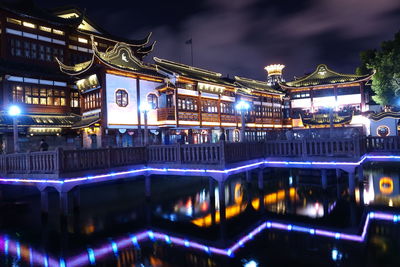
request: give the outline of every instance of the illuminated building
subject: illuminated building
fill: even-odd
[[[329,107],[334,110],[333,123],[336,126],[340,126],[352,124],[363,125],[362,118],[354,118],[354,116],[360,116],[369,109],[370,96],[365,88],[366,83],[371,79],[374,73],[366,75],[343,74],[330,70],[326,65],[322,64],[317,66],[316,70],[312,73],[291,81],[285,82],[281,82],[280,85],[287,93],[290,98],[291,115],[293,119],[293,127],[329,127],[330,123],[329,112]]]
[[[267,81],[270,86],[275,86],[279,84],[277,83],[284,82],[286,81],[283,79],[282,72],[283,68],[285,68],[285,65],[279,64],[271,64],[273,65],[269,65],[264,68],[267,72],[268,74]]]

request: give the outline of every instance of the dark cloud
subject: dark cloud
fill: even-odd
[[[190,47],[183,42],[188,39],[193,38],[194,58],[194,65],[217,71],[225,74],[246,76],[259,79],[265,79],[264,66],[273,63],[281,63],[286,65],[285,76],[290,79],[294,75],[300,75],[314,69],[317,64],[322,63],[328,64],[340,72],[352,72],[357,66],[359,52],[366,49],[378,47],[381,41],[392,38],[393,34],[400,30],[400,2],[396,0],[306,0],[302,1],[282,0],[210,0],[188,1],[126,1],[114,0],[112,4],[100,4],[96,1],[83,1],[74,3],[87,9],[89,16],[109,31],[115,34],[134,39],[140,38],[149,31],[154,32],[153,39],[158,42],[153,55],[190,64]],[[57,5],[70,4],[74,2],[61,0],[56,2],[48,0],[42,0],[38,2],[51,7]]]

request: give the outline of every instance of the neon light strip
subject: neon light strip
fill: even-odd
[[[87,251],[69,259],[60,258],[58,261],[50,257],[45,254],[41,254],[29,248],[20,246],[19,242],[12,241],[6,236],[0,236],[0,252],[4,252],[5,255],[11,254],[24,259],[39,266],[71,267],[84,266],[92,264],[93,265],[100,259],[113,254],[117,256],[119,250],[123,249],[132,245],[136,248],[140,248],[139,242],[148,241],[159,241],[187,248],[190,248],[211,254],[215,254],[232,257],[234,256],[234,252],[238,250],[260,233],[267,229],[273,229],[296,232],[336,239],[340,239],[348,241],[361,242],[365,241],[368,228],[371,220],[378,220],[391,221],[395,223],[400,222],[400,215],[377,212],[368,212],[361,235],[355,235],[301,226],[270,221],[266,221],[241,238],[231,246],[225,249],[208,246],[203,244],[178,237],[174,237],[161,232],[154,232],[150,230],[143,231],[131,236],[116,240],[94,249],[88,247]],[[30,253],[21,253],[21,250],[25,251]]]
[[[308,166],[317,165],[344,166],[358,166],[368,159],[395,159],[400,160],[400,156],[372,156],[368,155],[363,157],[357,162],[318,162],[280,161],[262,161],[233,168],[224,170],[206,169],[190,169],[168,168],[144,168],[127,171],[111,173],[99,175],[83,177],[71,178],[67,178],[58,180],[42,179],[35,179],[13,178],[0,178],[0,182],[11,183],[34,183],[61,184],[75,182],[81,182],[94,180],[103,178],[116,177],[123,175],[128,175],[141,173],[148,172],[173,172],[190,173],[188,172],[197,173],[211,173],[228,174],[231,172],[237,171],[249,168],[254,168],[264,164],[269,165],[285,165],[283,166],[294,165]]]

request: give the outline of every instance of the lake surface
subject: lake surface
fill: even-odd
[[[319,170],[272,168],[264,175],[264,189],[258,189],[257,173],[253,173],[251,181],[247,180],[245,174],[234,175],[225,183],[225,202],[218,201],[220,194],[217,183],[203,177],[151,176],[151,199],[145,197],[145,184],[143,176],[89,187],[82,187],[69,193],[71,210],[68,218],[60,218],[58,193],[54,190],[49,193],[49,213],[45,216],[41,215],[39,192],[34,188],[26,186],[21,187],[0,185],[0,266],[254,266],[400,266],[400,221],[400,197],[399,166],[386,163],[370,163],[364,167],[364,180],[357,183],[354,196],[350,196],[345,171],[337,180],[335,170],[328,170],[328,189],[321,188],[321,175]],[[73,208],[73,195],[80,194],[79,207]],[[238,248],[228,256],[219,254],[227,253],[235,243]],[[398,215],[381,220],[379,216],[384,213]],[[224,209],[226,220],[220,218],[220,209]]]

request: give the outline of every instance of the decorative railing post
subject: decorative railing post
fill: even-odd
[[[307,156],[307,144],[305,139],[302,139],[302,150],[301,157],[304,158]]]
[[[25,152],[25,158],[26,164],[25,162],[26,167],[25,172],[28,174],[32,172],[31,161],[31,154],[29,150],[26,154]]]
[[[220,158],[219,159],[220,165],[224,167],[225,165],[225,149],[226,145],[225,141],[221,141],[219,145],[220,154]]]
[[[180,164],[182,163],[181,153],[182,155],[181,148],[181,144],[178,143],[176,146],[175,150],[177,163]]]
[[[110,147],[109,146],[106,150],[106,163],[108,168],[111,168],[112,166],[112,159],[111,161],[112,155],[112,148]]]
[[[55,151],[54,157],[55,165],[54,163],[55,170],[55,174],[59,174],[58,175],[62,173],[64,165],[64,152],[62,148],[61,147],[57,147]]]
[[[354,152],[355,156],[360,157],[361,153],[360,148],[360,139],[359,137],[355,137],[354,139],[353,137],[353,142]]]

